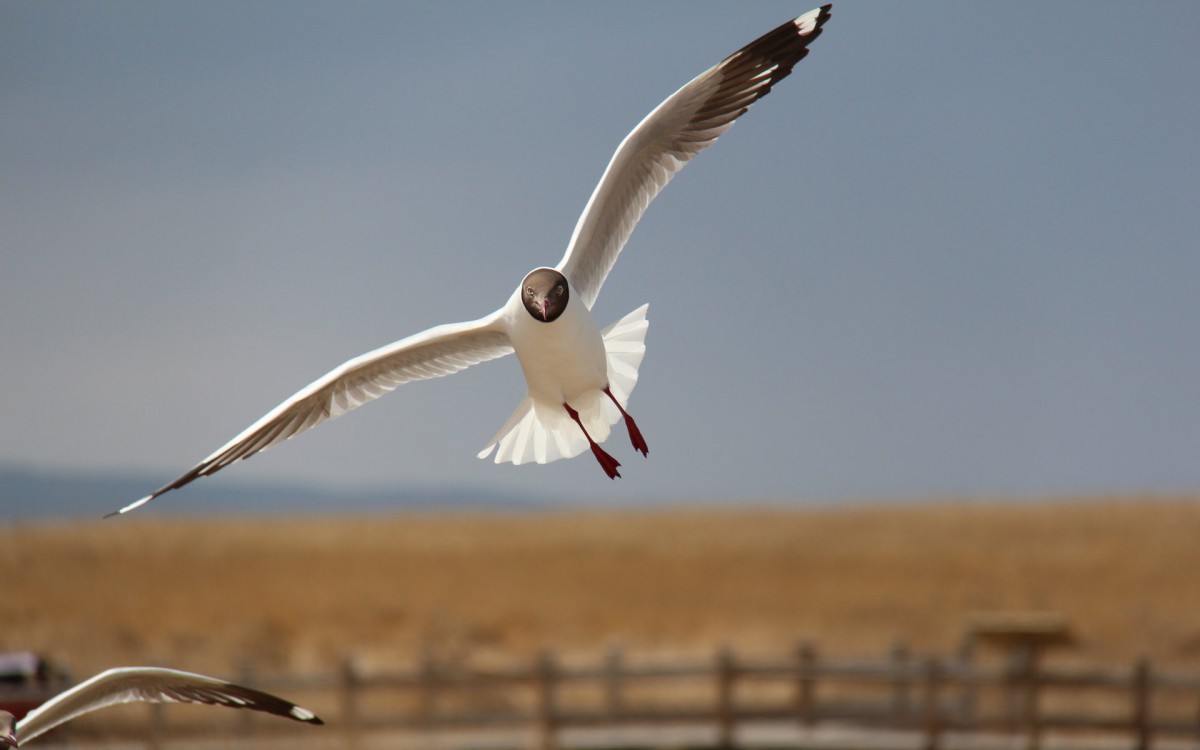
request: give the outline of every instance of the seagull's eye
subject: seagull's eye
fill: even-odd
[[[534,295],[534,291],[532,287],[527,287],[526,291],[528,296],[533,297]]]
[[[556,295],[560,296],[562,295],[564,290],[562,285],[559,285],[556,289]]]

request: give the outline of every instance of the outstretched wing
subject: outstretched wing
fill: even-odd
[[[323,724],[322,720],[309,711],[279,697],[266,693],[201,675],[163,668],[129,667],[108,670],[57,696],[29,713],[17,723],[16,738],[21,745],[57,726],[81,715],[104,707],[131,702],[176,702],[214,705],[255,710],[308,723]]]
[[[236,461],[247,458],[330,419],[335,418],[408,382],[449,375],[476,364],[511,353],[513,349],[501,322],[501,313],[497,312],[473,322],[437,326],[350,360],[298,392],[174,481],[105,517],[126,513],[171,490],[180,488],[198,478],[212,474]]]
[[[659,191],[698,153],[714,143],[753,103],[767,94],[773,85],[789,75],[794,65],[808,54],[808,45],[820,35],[824,23],[830,19],[830,5],[825,5],[778,27],[693,79],[654,109],[619,145],[576,225],[567,252],[557,268],[571,281],[572,289],[591,309],[602,285],[638,220]]]

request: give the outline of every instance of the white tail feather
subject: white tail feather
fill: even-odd
[[[532,462],[542,464],[579,455],[589,447],[584,434],[560,405],[541,404],[526,396],[478,457],[485,460],[496,448],[495,463],[511,462],[516,465]],[[609,388],[615,398],[625,407],[637,382],[639,367],[645,352],[644,338],[648,329],[647,305],[643,305],[601,331],[607,356]],[[621,417],[619,410],[603,392],[598,390],[571,402],[591,436],[597,443],[603,443],[608,437],[612,427]]]

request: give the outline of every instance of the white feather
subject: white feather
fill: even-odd
[[[495,463],[535,463],[542,464],[579,455],[589,447],[583,433],[560,405],[537,400],[527,395],[485,448],[477,456],[485,460],[495,448]],[[645,352],[644,340],[648,329],[648,305],[643,305],[601,331],[606,357],[608,385],[614,396],[626,409],[638,377],[638,370]],[[608,438],[612,427],[622,416],[602,390],[594,389],[571,401],[592,438],[599,444]]]
[[[31,711],[16,723],[15,736],[18,744],[23,744],[48,731],[81,715],[113,705],[134,702],[162,703],[167,702],[193,703],[252,709],[311,723],[323,723],[313,713],[276,696],[202,675],[170,669],[149,667],[126,667],[107,670],[58,695]]]

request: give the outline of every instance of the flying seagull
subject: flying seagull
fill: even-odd
[[[126,667],[107,670],[49,700],[18,721],[8,711],[0,711],[0,744],[12,747],[17,747],[54,728],[83,714],[109,706],[134,702],[162,703],[169,702],[204,704],[261,711],[302,722],[318,725],[324,724],[315,714],[288,701],[266,693],[201,675],[171,669],[144,667]]]
[[[831,16],[828,4],[777,27],[687,83],[648,114],[618,146],[576,225],[563,258],[555,267],[540,267],[528,273],[503,307],[477,320],[434,327],[348,361],[292,396],[174,481],[109,515],[124,514],[163,494],[255,454],[378,397],[404,383],[447,375],[514,352],[526,378],[527,395],[478,457],[486,458],[495,450],[495,463],[543,463],[576,456],[589,448],[609,478],[619,477],[619,462],[601,447],[616,421],[623,419],[634,450],[648,456],[648,446],[626,406],[637,379],[648,324],[644,305],[601,331],[590,312],[606,277],[639,219],[656,194],[698,153],[711,145],[754,103],[792,72]]]

